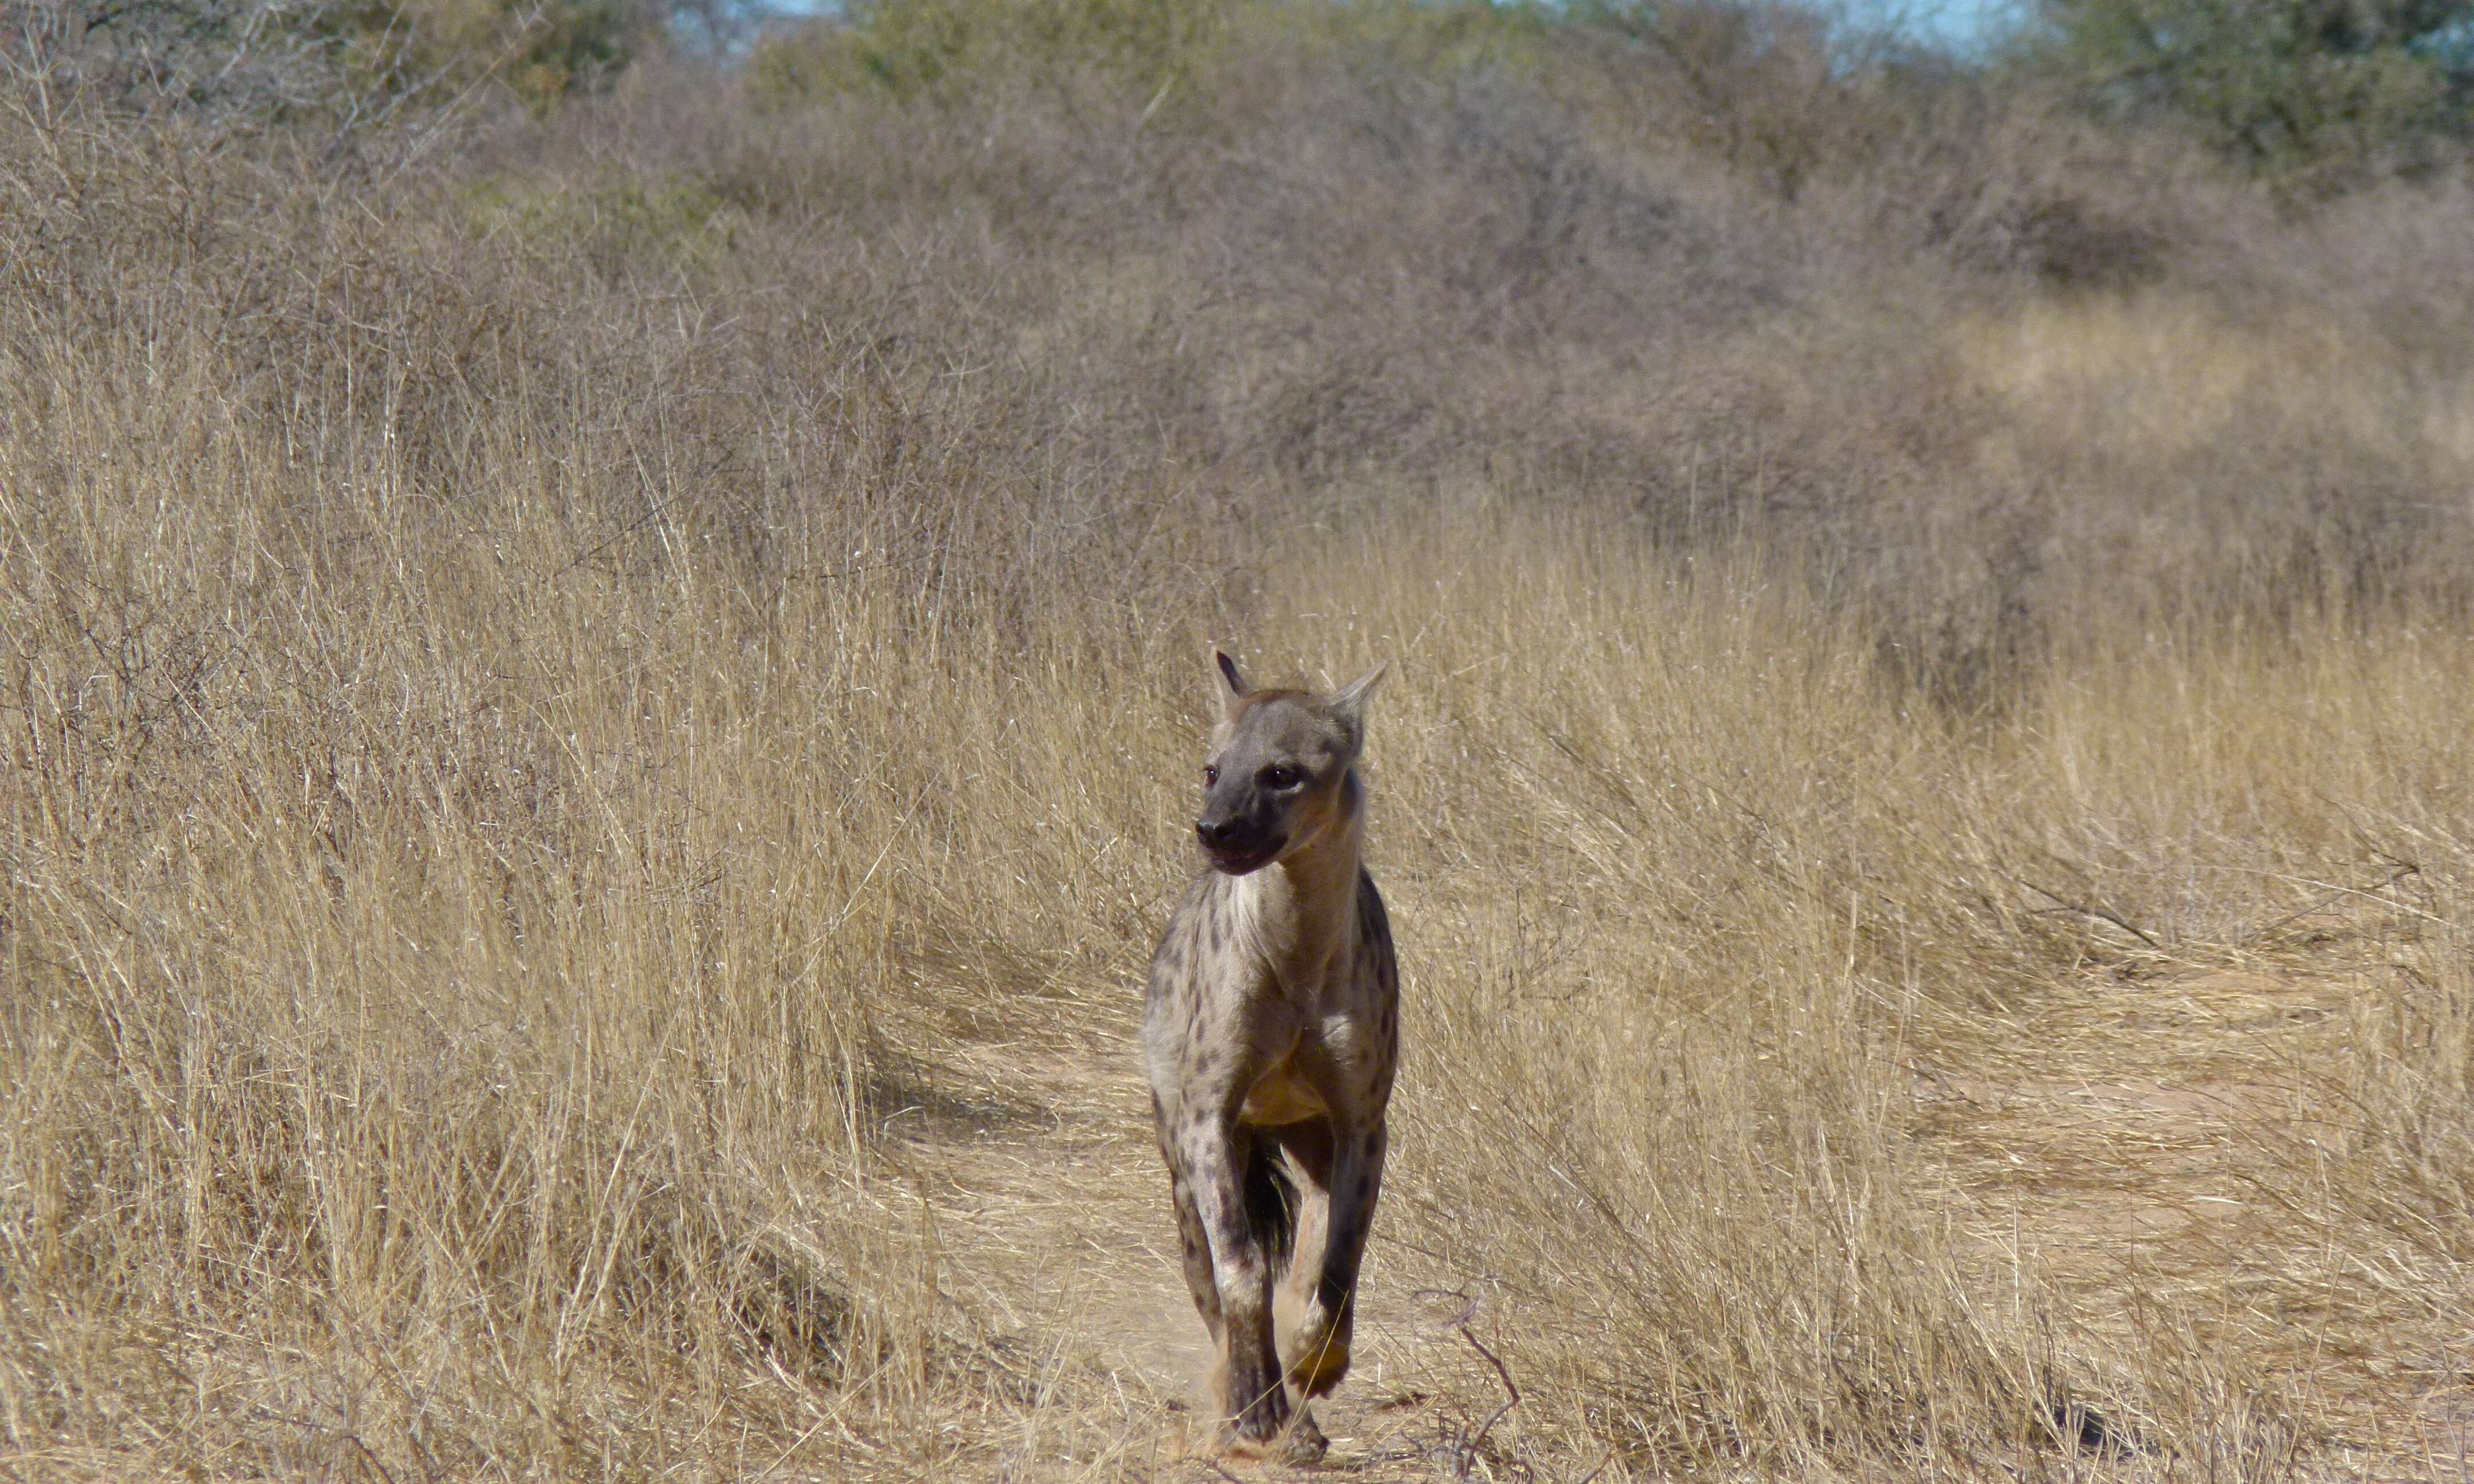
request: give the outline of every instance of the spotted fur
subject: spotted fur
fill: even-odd
[[[1198,834],[1207,861],[1169,923],[1152,965],[1143,1039],[1157,1134],[1170,1175],[1187,1283],[1215,1346],[1214,1400],[1232,1449],[1294,1464],[1318,1460],[1325,1448],[1307,1402],[1337,1386],[1348,1368],[1357,1279],[1379,1190],[1397,1043],[1397,974],[1390,926],[1380,895],[1360,863],[1366,792],[1357,773],[1367,702],[1384,673],[1380,667],[1331,696],[1249,687],[1227,654],[1213,651],[1221,716],[1212,733]]]

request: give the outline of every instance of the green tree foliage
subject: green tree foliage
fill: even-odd
[[[859,85],[882,86],[905,97],[1001,70],[1043,70],[1062,64],[1097,65],[1158,86],[1192,64],[1195,55],[1213,41],[1229,9],[1211,0],[858,0],[841,14],[761,48],[754,62],[759,89],[787,100]]]
[[[838,14],[772,37],[756,49],[751,69],[760,95],[784,105],[857,87],[887,89],[903,97],[981,86],[1003,80],[1096,74],[1116,79],[1158,106],[1186,95],[1218,66],[1266,39],[1322,46],[1348,58],[1385,57],[1419,68],[1442,69],[1510,60],[1545,29],[1544,12],[1530,6],[1483,0],[852,0]]]
[[[2216,146],[2263,169],[2341,171],[2376,164],[2413,164],[2474,123],[2474,0],[2039,0],[2047,59],[2057,58],[2112,108],[2166,111],[2187,120]]]

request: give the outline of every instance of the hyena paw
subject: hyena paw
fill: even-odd
[[[1307,1467],[1320,1463],[1327,1451],[1328,1442],[1316,1424],[1309,1410],[1300,1404],[1294,1414],[1290,1424],[1279,1437],[1272,1456],[1275,1462],[1292,1467]]]
[[[1232,1431],[1225,1446],[1226,1452],[1236,1459],[1265,1462],[1287,1468],[1308,1468],[1322,1461],[1329,1444],[1307,1410],[1301,1406],[1292,1413],[1288,1424],[1271,1437],[1256,1442]]]

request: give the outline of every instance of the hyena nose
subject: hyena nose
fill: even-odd
[[[1237,830],[1234,822],[1203,820],[1198,823],[1196,828],[1201,841],[1207,846],[1221,845],[1230,840]]]

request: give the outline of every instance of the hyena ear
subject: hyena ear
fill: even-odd
[[[1354,744],[1362,746],[1365,730],[1365,718],[1368,702],[1388,674],[1389,666],[1388,662],[1378,665],[1329,697],[1323,704],[1323,710],[1346,729]]]
[[[1231,656],[1216,644],[1210,650],[1211,658],[1218,672],[1220,683],[1214,687],[1224,718],[1233,720],[1240,708],[1240,703],[1252,689],[1244,679]]]

